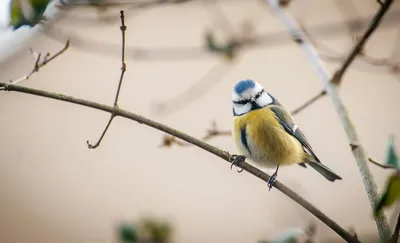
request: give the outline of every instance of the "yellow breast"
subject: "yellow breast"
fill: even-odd
[[[254,161],[268,167],[273,166],[303,162],[304,152],[302,146],[298,140],[286,132],[279,123],[274,113],[269,108],[264,108],[262,109],[254,110],[241,116],[234,116],[233,135],[236,144],[240,152]],[[245,128],[246,140],[249,149],[243,144],[243,140],[241,137],[241,130]]]

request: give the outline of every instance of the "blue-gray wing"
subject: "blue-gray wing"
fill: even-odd
[[[275,100],[274,104],[269,106],[270,110],[274,112],[279,121],[279,122],[285,130],[285,131],[297,139],[302,145],[306,152],[307,152],[314,157],[317,162],[321,162],[318,158],[314,153],[312,148],[304,134],[303,134],[301,130],[295,123],[290,113],[285,110],[279,103],[279,102]]]

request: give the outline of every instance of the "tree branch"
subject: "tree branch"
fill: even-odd
[[[309,106],[320,98],[324,96],[325,94],[326,96],[326,91],[324,90],[322,91],[318,94],[307,101],[295,109],[291,112],[292,115],[296,115],[297,114]]]
[[[79,98],[68,96],[62,94],[45,91],[12,84],[0,83],[0,90],[19,92],[57,100],[84,106],[103,111],[138,122],[138,123],[143,124],[176,137],[194,145],[215,155],[228,162],[231,163],[231,155],[227,152],[219,149],[211,145],[182,132],[137,114],[119,108],[115,106],[110,106]],[[348,242],[360,242],[356,239],[343,228],[317,208],[309,202],[280,182],[276,181],[273,186],[299,204],[319,219],[344,239]],[[238,164],[238,166],[253,175],[267,183],[270,176],[262,171],[245,162],[243,162]]]
[[[202,139],[202,141],[207,141],[215,137],[220,136],[231,136],[231,131],[225,130],[221,130],[217,128],[217,125],[215,121],[212,122],[212,127],[209,129],[207,129],[206,134]],[[176,139],[176,137],[169,135],[165,135],[162,140],[162,144],[158,147],[170,147],[174,144],[178,145],[179,146],[188,146],[192,145],[189,143],[185,143],[181,141]]]
[[[42,60],[42,55],[41,53],[37,53],[37,54],[32,50],[34,49],[30,49],[31,53],[31,54],[35,56],[35,62],[33,67],[31,71],[26,75],[14,81],[11,80],[10,82],[14,84],[16,84],[22,81],[29,79],[34,73],[38,72],[40,68],[44,66],[48,63],[52,61],[57,57],[63,53],[69,48],[70,42],[71,41],[67,40],[63,48],[55,54],[54,55],[50,57],[50,53],[48,51],[45,55]]]
[[[377,13],[373,18],[371,21],[369,26],[363,35],[353,47],[346,59],[342,65],[339,70],[336,71],[331,81],[332,83],[336,84],[340,84],[341,81],[343,76],[350,65],[353,62],[357,55],[359,55],[363,49],[367,41],[372,34],[377,28],[380,24],[383,17],[393,2],[393,0],[387,0],[383,3],[380,3],[381,6]]]
[[[391,165],[387,165],[380,163],[376,161],[371,158],[368,158],[368,161],[384,169],[397,169],[395,166]]]
[[[364,149],[360,143],[356,130],[348,114],[345,106],[339,96],[336,88],[345,72],[352,62],[362,49],[368,38],[378,26],[383,16],[394,0],[387,0],[382,4],[380,9],[372,20],[369,27],[351,51],[340,69],[334,73],[332,80],[329,76],[328,72],[324,66],[317,52],[313,46],[292,16],[280,8],[277,0],[268,0],[269,3],[288,30],[296,42],[302,49],[307,58],[317,71],[325,87],[326,92],[330,96],[335,107],[336,111],[339,116],[349,141],[349,143],[353,145],[351,149],[360,171],[370,202],[373,209],[378,199],[377,187],[372,174],[367,164],[368,158]],[[375,219],[381,240],[386,241],[390,239],[391,233],[388,222],[385,216],[383,214]]]
[[[367,29],[364,33],[360,39],[359,37],[357,43],[353,47],[350,52],[345,59],[341,67],[336,71],[334,75],[330,81],[334,84],[338,85],[341,83],[343,75],[344,75],[350,65],[354,60],[362,51],[367,41],[372,34],[377,28],[380,24],[383,17],[392,4],[393,0],[386,0],[381,6],[379,10],[373,18],[370,23]],[[319,94],[308,101],[296,109],[295,110],[296,114],[302,110],[326,94],[326,90],[322,90]],[[302,29],[303,33],[307,33],[306,32],[303,27]]]
[[[118,101],[121,87],[125,71],[126,71],[125,54],[125,33],[127,26],[126,28],[124,17],[124,11],[120,10],[120,16],[121,24],[120,28],[122,35],[122,45],[121,62],[122,64],[120,77],[117,90],[114,101],[114,107],[118,107]],[[103,131],[101,136],[97,142],[93,145],[88,142],[90,141],[86,141],[89,149],[93,149],[97,148],[100,144],[107,131],[116,115],[112,113],[111,114],[109,120],[104,130]]]

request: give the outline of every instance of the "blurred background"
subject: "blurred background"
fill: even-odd
[[[86,141],[95,144],[109,119],[109,114],[79,106],[15,92],[0,92],[0,242],[9,243],[40,242],[57,242],[108,243],[119,242],[117,226],[123,221],[136,222],[149,217],[168,222],[171,229],[170,242],[256,242],[275,238],[291,228],[305,228],[314,222],[316,227],[315,242],[343,242],[340,237],[304,209],[274,188],[269,192],[265,183],[245,172],[240,174],[230,169],[228,163],[196,147],[167,143],[163,133],[143,125],[118,117],[113,122],[100,146],[89,150]],[[232,125],[231,91],[237,80],[250,78],[260,82],[270,93],[279,98],[289,110],[293,110],[320,92],[323,87],[316,72],[275,14],[265,1],[235,0],[196,0],[174,1],[130,0],[52,1],[45,11],[43,24],[12,29],[8,24],[10,17],[9,0],[0,2],[0,81],[5,82],[19,79],[31,71],[39,53],[52,55],[62,50],[69,39],[70,47],[27,80],[20,81],[20,85],[64,94],[112,105],[121,71],[121,49],[120,10],[125,10],[127,68],[119,99],[120,107],[153,119],[199,138],[203,138],[214,123],[222,134],[207,140],[213,145],[233,153],[237,152],[229,132]],[[281,169],[278,180],[297,192],[346,229],[355,231],[363,242],[377,242],[377,230],[363,182],[339,118],[329,97],[323,97],[295,115],[296,120],[322,161],[341,176],[344,180],[331,183],[312,170],[294,166]],[[384,161],[389,134],[400,137],[400,71],[400,3],[395,1],[378,30],[368,42],[362,56],[355,61],[345,75],[339,91],[368,155],[379,161]],[[333,73],[340,65],[356,39],[367,26],[379,7],[375,0],[292,0],[284,6],[301,24],[320,53],[329,72]],[[370,165],[380,192],[383,188],[389,171]],[[399,210],[395,206],[386,211],[392,228],[395,224]]]

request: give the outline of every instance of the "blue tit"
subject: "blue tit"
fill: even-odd
[[[291,115],[283,106],[279,101],[266,91],[258,82],[251,80],[241,80],[235,86],[232,94],[233,110],[233,138],[241,155],[234,158],[232,165],[244,160],[247,157],[257,164],[269,168],[277,168],[267,183],[270,190],[276,180],[280,165],[290,165],[295,163],[307,168],[306,163],[330,181],[341,180],[342,178],[335,173],[321,162],[315,154],[311,146]]]

